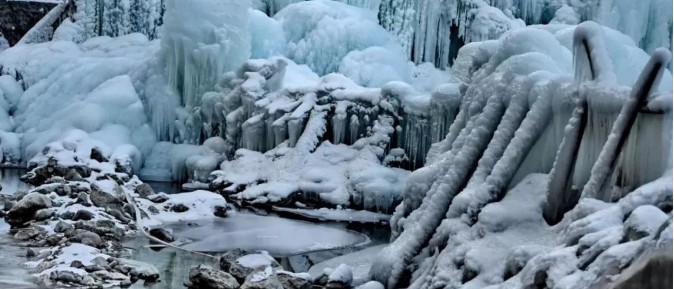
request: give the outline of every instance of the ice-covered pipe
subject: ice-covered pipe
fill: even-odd
[[[640,75],[632,90],[629,98],[623,106],[614,124],[608,139],[605,144],[597,160],[592,169],[590,179],[583,189],[582,197],[595,198],[606,201],[610,201],[612,196],[611,191],[613,184],[613,175],[622,148],[629,136],[631,129],[637,118],[639,110],[646,102],[653,88],[656,87],[670,59],[671,55],[665,48],[656,50]]]

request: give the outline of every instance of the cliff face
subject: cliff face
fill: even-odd
[[[0,34],[12,45],[16,44],[26,32],[32,28],[38,21],[56,5],[56,3],[21,1],[16,1],[0,0]]]

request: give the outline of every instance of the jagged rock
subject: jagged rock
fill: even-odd
[[[102,163],[110,161],[108,159],[98,147],[95,147],[91,149],[90,158],[93,160],[95,160],[101,163]]]
[[[78,242],[83,244],[86,245],[97,248],[101,248],[104,244],[102,240],[98,234],[89,231],[85,231],[83,230],[81,231],[75,233],[75,234],[70,240],[74,242]]]
[[[236,279],[229,274],[206,265],[200,265],[190,269],[189,276],[189,280],[190,284],[187,288],[196,289],[232,289],[239,288],[239,284]]]
[[[271,267],[267,266],[268,267],[259,268],[246,277],[245,282],[241,285],[240,289],[283,289],[283,286],[279,280],[277,275]]]
[[[123,204],[123,203],[114,196],[106,192],[102,191],[99,187],[94,184],[90,184],[92,189],[89,195],[89,197],[93,205],[100,207],[108,208],[113,209],[121,209]]]
[[[228,211],[227,207],[218,205],[214,207],[214,215],[218,217],[224,218],[227,217],[227,211]]]
[[[163,193],[159,193],[151,195],[145,197],[149,200],[155,203],[162,203],[168,200],[169,198],[167,194]]]
[[[277,271],[277,277],[284,289],[311,289],[313,284],[310,279],[310,276],[301,276],[300,274],[296,274],[291,272],[281,271]]]
[[[175,241],[175,239],[171,232],[165,229],[161,228],[154,228],[149,230],[149,234],[154,237],[163,241],[167,242],[171,242]]]
[[[247,254],[247,252],[243,250],[239,249],[233,249],[235,250],[230,250],[226,252],[221,256],[219,261],[220,269],[224,271],[229,271],[233,263],[239,258]]]
[[[15,227],[22,226],[27,222],[33,219],[36,212],[38,210],[51,207],[53,202],[47,197],[41,194],[37,193],[30,193],[24,197],[13,206],[11,210],[9,210],[5,219],[7,223]]]
[[[146,183],[142,183],[134,188],[134,192],[143,198],[146,198],[151,195],[154,195],[155,193],[151,186],[150,185]]]
[[[89,220],[93,219],[94,216],[92,212],[85,210],[78,210],[75,214],[72,219],[73,221],[84,220]]]
[[[71,224],[67,223],[63,221],[60,221],[55,225],[54,230],[57,233],[65,233],[65,232],[74,230],[74,226]]]

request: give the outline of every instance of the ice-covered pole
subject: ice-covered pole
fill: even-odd
[[[590,179],[584,188],[581,196],[584,198],[588,197],[608,201],[611,199],[612,178],[621,150],[629,135],[632,126],[636,120],[639,110],[645,103],[653,88],[656,87],[670,59],[671,55],[669,51],[663,48],[658,48],[652,55],[649,61],[640,75],[631,92],[629,97],[623,106],[614,124],[610,135],[592,169]]]
[[[583,136],[587,125],[588,108],[586,91],[582,90],[578,87],[578,96],[576,104],[565,130],[565,135],[557,153],[554,164],[549,176],[547,187],[547,198],[543,212],[545,220],[550,224],[557,223],[563,216],[570,203],[577,198],[572,189],[574,171]],[[605,53],[601,53],[598,49],[603,49],[599,29],[593,22],[587,22],[577,26],[574,32],[574,56],[575,78],[577,86],[586,81],[598,81],[600,73],[607,73],[610,69],[610,62]]]

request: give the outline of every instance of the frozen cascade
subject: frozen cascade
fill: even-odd
[[[162,49],[161,54],[167,66],[169,84],[177,90],[182,99],[181,104],[188,109],[200,105],[201,97],[204,93],[213,89],[219,76],[238,67],[248,58],[250,51],[250,42],[248,30],[248,10],[250,6],[250,1],[219,1],[215,2],[206,0],[188,1],[169,0],[165,2],[164,24],[161,37]]]

